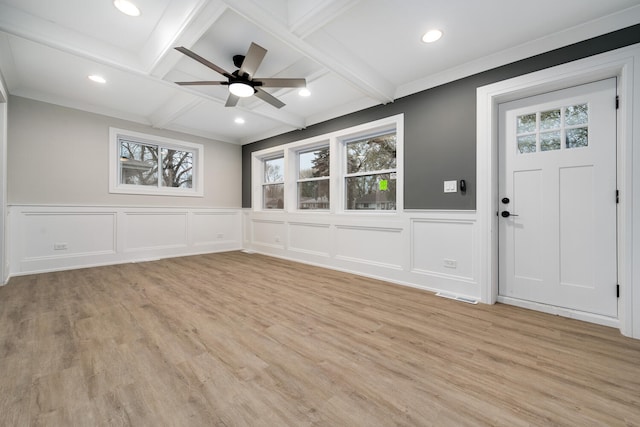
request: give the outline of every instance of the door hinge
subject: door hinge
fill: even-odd
[[[616,297],[619,298],[620,296],[620,286],[618,283],[616,286]]]
[[[619,109],[619,96],[616,96],[615,103],[615,108],[618,109]]]
[[[616,204],[619,204],[619,190],[616,190]]]

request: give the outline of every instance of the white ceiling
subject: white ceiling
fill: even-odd
[[[232,0],[133,0],[143,13],[135,18],[121,14],[110,0],[0,0],[0,71],[11,94],[237,144],[248,143],[396,99],[453,80],[598,35],[640,23],[640,0]],[[305,77],[312,96],[303,99],[294,89],[265,89],[287,104],[279,110],[254,97],[241,100],[237,107],[225,107],[227,87],[177,86],[173,81],[196,80],[224,80],[221,75],[172,49],[177,46],[187,47],[226,70],[233,71],[232,55],[245,53],[252,41],[269,50],[255,77]],[[443,29],[444,37],[435,44],[421,43],[422,34],[432,28]],[[86,79],[89,74],[101,74],[108,82],[102,86]],[[246,119],[242,126],[233,122],[236,116]]]

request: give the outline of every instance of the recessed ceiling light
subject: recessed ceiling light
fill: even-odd
[[[235,118],[234,122],[237,124],[244,124],[245,122],[246,121],[242,118],[240,117],[236,117],[238,118]]]
[[[311,95],[311,92],[306,88],[302,88],[298,93],[299,95],[303,97],[307,97]]]
[[[87,77],[94,82],[104,84],[106,83],[106,79],[103,77],[99,75],[91,75]]]
[[[136,17],[140,15],[140,11],[136,5],[131,2],[127,0],[114,0],[114,6],[123,13],[127,15]]]
[[[434,42],[438,40],[442,37],[443,33],[441,30],[435,29],[429,31],[423,35],[422,40],[422,41],[426,43],[430,43]]]

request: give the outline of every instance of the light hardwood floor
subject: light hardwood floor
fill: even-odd
[[[492,425],[515,426],[569,425],[573,426],[640,425],[640,341],[622,337],[617,330],[503,305],[471,305],[439,298],[427,292],[351,275],[262,256],[233,252],[17,277],[0,290],[0,426],[54,425],[217,426],[463,426]]]

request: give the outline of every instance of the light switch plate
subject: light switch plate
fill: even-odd
[[[453,193],[457,192],[457,182],[456,180],[453,180],[449,181],[444,181],[444,192],[447,193]]]

